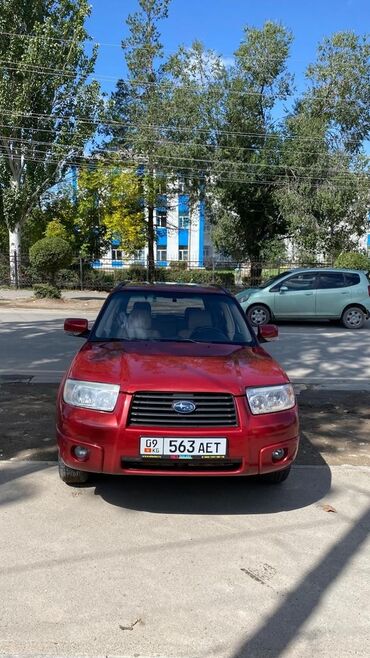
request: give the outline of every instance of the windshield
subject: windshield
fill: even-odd
[[[265,282],[260,285],[259,288],[265,288],[270,286],[277,282],[281,279],[287,275],[291,273],[292,272],[288,270],[278,274],[270,278]]]
[[[253,344],[254,340],[243,316],[234,300],[226,295],[207,293],[190,293],[133,291],[126,290],[112,295],[96,324],[91,335],[91,340],[118,340],[135,341],[139,340],[188,342],[186,341],[232,344]]]

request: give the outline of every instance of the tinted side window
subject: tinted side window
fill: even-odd
[[[344,274],[337,272],[326,272],[324,273],[320,273],[319,277],[318,288],[321,289],[333,289],[345,287],[346,283],[345,284]]]
[[[346,272],[345,277],[346,286],[352,286],[360,284],[360,275],[355,273],[347,273]]]
[[[279,287],[285,287],[292,291],[301,291],[313,289],[315,286],[316,273],[312,272],[299,273],[285,280],[281,283]]]

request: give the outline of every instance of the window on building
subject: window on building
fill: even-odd
[[[118,260],[122,260],[123,256],[123,253],[121,249],[112,249],[112,260],[114,261]]]
[[[188,261],[188,248],[186,247],[187,248],[180,247],[179,249],[178,256],[178,260],[181,261]]]
[[[165,228],[167,227],[167,210],[163,209],[158,210],[157,208],[156,215],[156,222],[158,227]]]
[[[165,249],[157,249],[157,260],[162,262],[163,261],[167,261],[167,250]]]
[[[188,229],[190,220],[189,219],[189,215],[184,213],[179,215],[179,228],[182,229]]]
[[[139,250],[134,253],[134,261],[144,261],[145,259],[145,251],[143,250]]]

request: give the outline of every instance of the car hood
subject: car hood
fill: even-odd
[[[87,342],[73,360],[68,376],[74,379],[119,384],[122,392],[130,393],[151,390],[189,392],[193,391],[216,392],[228,392],[234,395],[244,395],[246,386],[261,386],[281,384],[289,381],[287,376],[278,364],[260,346],[244,347],[233,345],[162,342],[109,342],[101,343]]]
[[[239,301],[242,299],[248,298],[251,294],[259,290],[262,290],[258,287],[250,287],[236,294],[235,296],[238,300]]]

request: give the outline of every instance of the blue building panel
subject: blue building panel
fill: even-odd
[[[189,230],[187,229],[179,229],[178,234],[178,246],[181,247],[188,247],[189,241]]]
[[[367,246],[370,247],[370,234],[368,234],[367,242]]]
[[[179,214],[187,214],[189,211],[189,195],[183,194],[179,196]]]
[[[167,195],[163,194],[164,195],[158,195],[157,200],[157,204],[156,209],[159,211],[163,211],[164,213],[167,209],[167,204],[168,206],[167,199]]]
[[[167,229],[165,228],[158,228],[156,229],[157,239],[157,246],[162,248],[166,248],[167,246]]]
[[[112,260],[112,267],[115,268],[122,268],[124,263],[123,262],[122,260]]]

